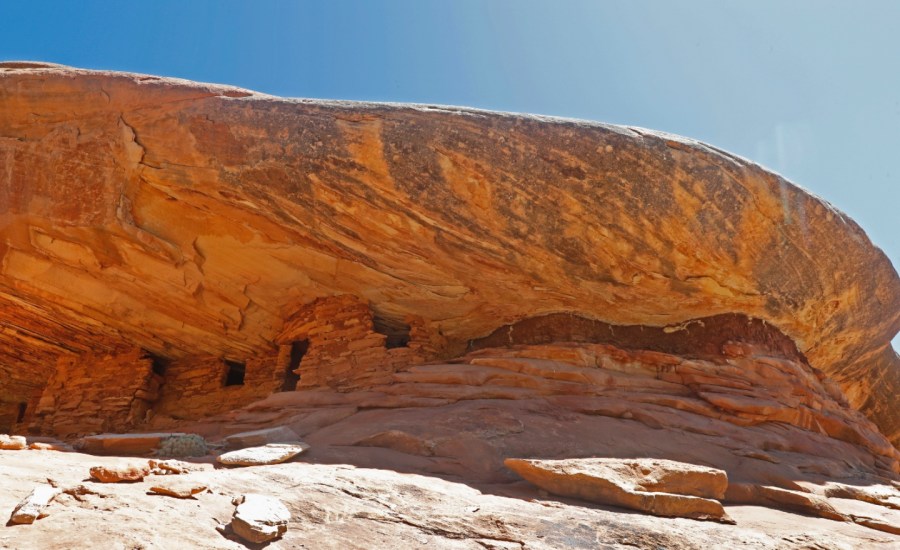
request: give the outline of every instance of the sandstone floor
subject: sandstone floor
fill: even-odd
[[[0,451],[0,511],[7,513],[34,488],[50,478],[64,488],[82,484],[99,494],[77,498],[63,493],[47,509],[49,516],[32,524],[0,528],[0,548],[66,549],[71,548],[244,548],[243,543],[223,537],[215,527],[231,519],[233,496],[256,492],[281,498],[293,515],[286,535],[269,548],[807,548],[826,549],[899,547],[900,497],[896,451],[863,416],[847,407],[805,365],[746,346],[731,347],[734,357],[704,360],[610,347],[560,344],[477,351],[452,363],[417,366],[396,374],[394,383],[362,392],[311,391],[284,392],[223,415],[192,421],[156,416],[147,428],[200,434],[215,447],[235,433],[274,428],[296,435],[312,448],[286,464],[215,470],[213,455],[194,460],[206,469],[176,477],[210,487],[191,501],[147,494],[156,476],[131,484],[100,484],[87,480],[90,467],[144,459],[44,450]],[[730,487],[722,503],[736,525],[653,516],[549,494],[524,481],[503,465],[508,457],[548,459],[598,457],[667,459],[725,470]]]
[[[523,482],[476,487],[431,476],[400,473],[387,469],[361,468],[346,464],[316,464],[304,462],[240,469],[218,469],[184,475],[208,483],[211,490],[189,501],[146,493],[152,478],[134,484],[103,484],[86,481],[89,466],[116,463],[127,459],[61,451],[0,451],[0,510],[7,512],[36,485],[51,477],[63,486],[83,483],[99,494],[82,496],[82,502],[63,494],[48,507],[49,516],[30,525],[8,526],[0,529],[0,548],[31,549],[97,548],[120,549],[239,549],[248,547],[216,532],[216,525],[231,518],[231,497],[247,491],[278,495],[294,514],[285,537],[266,546],[272,549],[305,548],[458,548],[462,549],[649,548],[897,548],[900,537],[859,526],[753,506],[726,506],[737,525],[662,518],[543,495]]]

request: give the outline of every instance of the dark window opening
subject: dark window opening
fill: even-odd
[[[377,333],[382,334],[386,336],[385,345],[387,349],[401,348],[408,347],[410,340],[410,333],[411,327],[407,324],[377,316],[373,318],[373,330]]]
[[[168,367],[171,362],[169,358],[147,351],[144,351],[144,358],[152,360],[151,361],[152,372],[160,377],[164,376]]]
[[[23,423],[27,409],[27,402],[22,402],[18,404],[18,408],[16,420],[16,424]]]
[[[235,386],[244,385],[246,369],[245,363],[225,359],[224,363],[226,367],[226,374],[224,384],[224,386]]]
[[[290,360],[286,371],[283,385],[281,391],[295,391],[301,377],[296,371],[299,367],[303,357],[309,349],[309,340],[294,341],[291,346]]]

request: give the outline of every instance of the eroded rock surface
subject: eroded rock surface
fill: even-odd
[[[685,321],[735,313],[772,324],[789,337],[814,367],[828,373],[893,442],[900,440],[900,360],[887,344],[900,327],[900,282],[890,263],[853,222],[834,208],[753,164],[690,139],[634,128],[451,108],[280,99],[233,88],[137,75],[79,70],[39,63],[0,65],[0,412],[0,422],[14,423],[21,405],[37,398],[58,357],[113,354],[126,344],[173,359],[196,353],[246,360],[268,349],[291,313],[318,297],[348,293],[369,301],[393,340],[406,315],[424,318],[423,329],[445,340],[445,358],[502,325],[545,314],[563,312],[618,325],[639,325],[678,330]],[[144,407],[126,411],[128,423],[140,422]],[[139,390],[151,400],[153,385]]]
[[[596,458],[592,459],[536,460],[509,458],[503,464],[530,482],[553,494],[623,507],[665,517],[677,517],[733,523],[718,500],[724,497],[728,486],[727,475],[724,471],[666,460],[633,459],[629,460]]]
[[[724,345],[724,353],[703,359],[597,344],[561,344],[482,349],[450,363],[412,366],[396,374],[394,383],[360,392],[315,391],[280,393],[228,415],[191,423],[157,417],[161,427],[197,432],[214,441],[235,433],[287,425],[312,446],[298,461],[354,465],[441,477],[509,492],[520,478],[503,466],[506,459],[524,456],[540,461],[591,461],[597,458],[687,463],[707,466],[727,473],[728,489],[722,497],[724,476],[685,492],[721,499],[730,518],[734,506],[754,506],[814,516],[835,524],[852,522],[889,533],[900,523],[896,503],[900,496],[900,454],[866,417],[849,407],[834,383],[801,360],[781,357],[752,345],[731,342]],[[662,468],[646,477],[664,479]]]

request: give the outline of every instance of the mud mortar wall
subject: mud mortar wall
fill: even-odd
[[[97,432],[120,432],[137,429],[155,416],[177,419],[198,419],[235,409],[279,391],[328,387],[345,391],[391,383],[393,374],[403,367],[422,363],[439,356],[446,342],[419,317],[407,317],[403,322],[391,321],[389,329],[379,325],[368,303],[350,294],[319,299],[301,308],[286,324],[284,330],[271,348],[245,360],[228,360],[220,356],[204,355],[171,359],[155,356],[139,348],[104,355],[90,354],[62,357],[39,399],[35,398],[28,408],[28,414],[18,431],[67,436]],[[18,414],[17,402],[2,410],[7,417]],[[292,352],[295,342],[303,342],[302,358]]]
[[[140,349],[136,348],[121,353],[102,355],[90,354],[78,357],[66,356],[58,359],[56,371],[51,377],[41,397],[25,420],[28,431],[36,433],[59,435],[99,432],[122,432],[133,428],[143,421],[152,403],[158,398],[161,379],[152,371],[152,360],[146,357]]]
[[[168,416],[181,419],[195,419],[237,408],[273,393],[282,385],[280,374],[285,370],[279,367],[278,356],[274,351],[246,361],[242,384],[227,385],[228,365],[221,357],[191,357],[174,361],[167,365],[164,373],[160,399],[153,407],[151,414]]]
[[[296,389],[327,387],[343,390],[357,389],[388,383],[392,380],[392,374],[402,367],[427,361],[439,355],[445,342],[440,336],[429,331],[420,317],[408,317],[404,319],[408,332],[401,347],[387,348],[388,335],[375,332],[375,317],[368,304],[353,295],[342,295],[318,299],[302,308],[286,323],[283,331],[276,340],[283,356],[289,353],[293,342],[308,341],[308,348],[294,372],[300,376]]]

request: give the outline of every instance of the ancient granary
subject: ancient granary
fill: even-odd
[[[64,436],[101,432],[122,432],[139,428],[157,413],[177,419],[195,419],[237,408],[275,392],[324,387],[347,391],[388,383],[398,368],[436,358],[441,350],[439,341],[425,331],[421,319],[413,317],[396,326],[389,326],[375,317],[369,306],[351,294],[315,300],[292,316],[270,350],[244,359],[205,355],[171,359],[134,346],[111,353],[61,357],[41,394],[15,407],[16,420],[6,427],[29,432]]]

